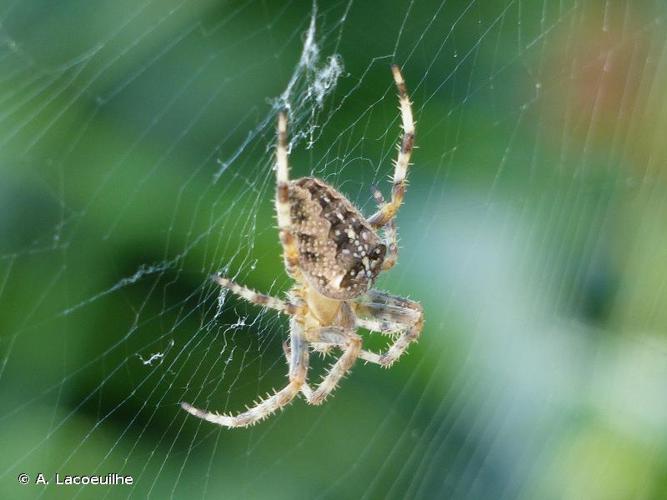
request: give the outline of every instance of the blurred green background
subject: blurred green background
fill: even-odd
[[[320,2],[315,13],[311,2],[225,1],[0,1],[0,497],[344,498],[667,499],[667,64],[666,7],[662,1],[452,1]],[[207,277],[221,269],[252,288],[278,295],[291,286],[283,271],[273,213],[275,108],[285,103],[291,108],[292,176],[317,175],[336,185],[367,214],[374,210],[369,186],[379,184],[386,196],[399,130],[397,103],[388,65],[401,64],[414,104],[418,138],[406,201],[398,219],[402,250],[397,267],[379,279],[378,287],[422,302],[427,317],[422,339],[390,371],[359,363],[323,407],[308,407],[301,398],[275,417],[247,430],[223,430],[183,413],[179,401],[233,413],[287,380],[281,345],[287,334],[286,319],[221,294]],[[134,486],[86,487],[19,485],[17,475],[41,473],[53,481],[54,474],[132,474]],[[329,361],[314,358],[311,379],[315,381]],[[386,340],[365,334],[368,346],[379,350]]]

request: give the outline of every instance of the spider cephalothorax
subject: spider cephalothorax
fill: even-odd
[[[258,293],[221,276],[215,276],[216,283],[251,302],[273,309],[290,316],[290,341],[284,345],[289,368],[289,382],[287,386],[243,413],[236,415],[222,415],[198,409],[187,403],[181,403],[182,408],[199,418],[228,427],[242,427],[254,424],[287,404],[301,392],[310,404],[320,404],[352,367],[357,358],[386,367],[394,363],[419,336],[423,325],[423,312],[419,303],[370,288],[380,272],[392,268],[397,259],[397,234],[394,218],[403,200],[407,173],[414,140],[414,124],[410,102],[400,70],[394,65],[392,71],[399,93],[403,135],[395,165],[391,200],[387,204],[378,190],[373,191],[379,210],[368,219],[337,190],[320,179],[308,177],[290,181],[288,173],[287,116],[281,112],[278,118],[278,142],[276,150],[276,170],[277,178],[276,209],[286,271],[295,283],[284,300]],[[307,383],[309,348],[327,353],[334,347],[343,352],[314,390]],[[391,335],[395,339],[386,352],[379,354],[362,349],[362,338],[355,332],[360,328]]]
[[[326,297],[341,300],[352,298],[366,292],[381,270],[386,252],[386,246],[358,210],[342,195],[331,186],[316,178],[306,177],[290,182],[289,191],[290,214],[292,230],[297,240],[299,255],[299,266],[309,284]]]

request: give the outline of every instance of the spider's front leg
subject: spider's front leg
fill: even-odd
[[[256,423],[266,418],[279,409],[290,403],[299,392],[307,377],[309,352],[304,334],[303,326],[295,317],[290,320],[290,339],[292,348],[289,364],[289,384],[285,387],[246,411],[236,415],[222,415],[196,408],[188,403],[182,402],[181,407],[189,413],[204,420],[227,427],[245,427]]]
[[[294,279],[298,280],[301,275],[298,265],[299,263],[299,255],[296,240],[291,230],[291,208],[289,200],[289,175],[287,129],[287,116],[285,112],[281,111],[278,116],[278,139],[276,149],[276,209],[280,239],[283,249],[283,255],[285,267],[288,274]]]
[[[372,216],[367,220],[373,227],[378,228],[385,226],[395,216],[403,201],[406,188],[406,183],[407,171],[410,164],[410,159],[414,145],[415,127],[412,110],[405,83],[399,67],[396,65],[392,65],[392,71],[395,83],[398,90],[403,132],[398,155],[395,165],[391,201],[385,204]]]
[[[391,218],[383,228],[384,232],[384,241],[387,247],[387,253],[382,265],[382,270],[385,271],[392,268],[396,264],[398,257],[398,235],[395,220],[395,218]],[[381,210],[386,201],[379,189],[375,186],[371,186],[371,190],[376,203]]]

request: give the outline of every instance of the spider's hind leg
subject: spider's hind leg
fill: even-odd
[[[340,327],[326,327],[317,331],[318,343],[322,346],[338,347],[343,350],[343,353],[338,359],[329,369],[315,390],[305,382],[301,387],[301,391],[309,404],[316,405],[322,404],[328,395],[335,390],[339,382],[349,371],[358,357],[365,352],[361,348],[361,337],[352,331],[348,331]],[[290,356],[291,350],[290,346],[285,341],[283,347],[286,357]]]
[[[309,356],[307,343],[303,331],[303,326],[295,317],[290,322],[290,337],[292,348],[289,361],[289,384],[266,399],[260,401],[253,407],[237,415],[223,415],[199,409],[185,402],[181,402],[181,407],[190,414],[207,421],[227,427],[245,427],[257,423],[291,402],[298,393],[305,382],[307,376]]]
[[[306,400],[310,401],[313,392],[312,389],[305,380],[300,390],[306,399]],[[288,364],[290,363],[292,354],[291,347],[287,340],[283,342],[282,348]]]
[[[309,387],[310,395],[304,392],[310,404],[317,405],[323,403],[327,396],[334,391],[340,381],[350,370],[361,353],[362,338],[353,331],[345,329],[341,327],[325,327],[316,332],[319,342],[338,346],[344,351],[338,359],[329,369],[316,389],[312,391]]]
[[[404,354],[410,344],[419,339],[423,326],[423,308],[419,303],[400,297],[375,290],[370,290],[367,295],[367,301],[356,303],[357,326],[373,331],[397,337],[388,350],[380,354],[373,353],[365,351],[360,357],[365,360],[388,368]]]

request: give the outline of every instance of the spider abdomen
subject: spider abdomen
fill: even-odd
[[[316,178],[305,177],[290,182],[289,196],[292,230],[297,240],[299,255],[299,265],[311,285],[325,296],[340,300],[350,299],[366,292],[380,272],[386,252],[386,247],[380,238],[356,207],[333,187]]]

